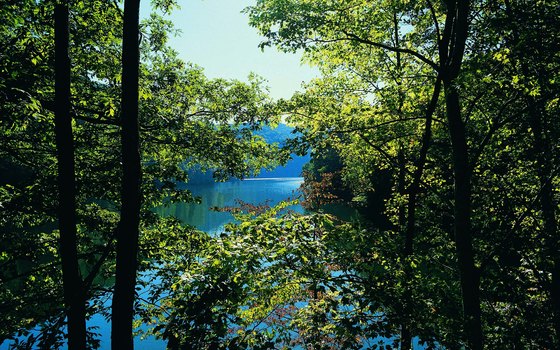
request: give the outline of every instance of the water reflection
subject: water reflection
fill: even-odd
[[[201,197],[201,204],[187,203],[181,203],[170,205],[156,209],[157,213],[164,216],[173,216],[185,223],[207,232],[216,232],[221,230],[225,224],[233,221],[233,216],[227,212],[218,212],[209,209],[214,207],[223,208],[237,205],[236,200],[238,200],[255,205],[267,203],[272,206],[277,204],[281,201],[298,197],[300,193],[298,189],[304,178],[269,178],[267,179],[250,179],[221,183],[186,186],[192,191],[193,195]],[[303,214],[303,209],[299,204],[289,208]]]
[[[185,223],[194,226],[199,229],[211,233],[220,232],[226,224],[235,220],[229,212],[218,212],[209,209],[215,207],[223,208],[237,205],[236,200],[255,205],[266,203],[272,206],[278,204],[281,200],[294,199],[300,195],[299,188],[304,178],[264,178],[262,179],[247,179],[242,181],[197,185],[188,185],[187,188],[192,191],[193,195],[201,198],[201,204],[187,203],[179,203],[155,209],[157,213],[164,216],[173,216]],[[151,336],[142,340],[137,337],[135,339],[135,350],[157,350],[166,348],[165,342]],[[110,325],[98,318],[91,323],[101,328],[101,349],[109,349],[110,341]],[[295,205],[288,208],[302,214],[305,210],[299,205]]]

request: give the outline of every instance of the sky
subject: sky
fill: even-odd
[[[169,18],[181,32],[180,36],[170,38],[170,46],[179,52],[180,56],[184,61],[191,62],[204,68],[206,76],[210,78],[225,78],[246,81],[250,72],[254,72],[267,80],[271,96],[276,99],[281,98],[289,98],[297,90],[301,90],[301,83],[318,76],[317,70],[309,66],[300,64],[301,54],[292,54],[280,52],[273,47],[265,48],[264,53],[258,46],[262,39],[255,29],[248,25],[248,15],[240,13],[244,8],[252,4],[255,0],[179,0],[181,8],[173,12]]]

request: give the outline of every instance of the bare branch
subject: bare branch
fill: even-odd
[[[428,6],[430,10],[432,17],[436,30],[438,44],[438,46],[441,39],[441,37],[439,25],[437,18],[435,9],[433,6],[433,5],[430,0],[426,0]]]

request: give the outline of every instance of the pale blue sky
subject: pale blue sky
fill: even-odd
[[[267,79],[271,95],[275,98],[288,98],[297,90],[301,90],[301,81],[307,81],[318,75],[317,71],[309,66],[300,64],[300,54],[288,54],[280,52],[273,48],[265,48],[263,53],[258,47],[261,39],[256,30],[248,25],[248,16],[241,13],[242,9],[252,4],[253,0],[179,0],[182,9],[177,10],[169,17],[182,32],[181,36],[170,40],[170,45],[179,52],[182,59],[198,65],[204,68],[206,74],[210,79],[218,77],[245,80],[251,71]]]

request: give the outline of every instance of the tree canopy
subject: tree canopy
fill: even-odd
[[[552,349],[560,347],[559,136],[560,4],[556,1],[255,0],[245,11],[250,23],[263,37],[261,48],[273,46],[287,52],[302,52],[304,63],[317,67],[321,74],[288,99],[275,101],[268,96],[263,78],[251,74],[246,82],[207,78],[201,67],[182,61],[167,40],[175,31],[166,16],[176,5],[174,1],[153,1],[154,12],[137,23],[126,11],[130,1],[0,0],[0,58],[0,308],[2,315],[0,341],[8,340],[17,348],[67,346],[81,348],[73,339],[82,339],[90,349],[100,347],[96,330],[77,327],[95,314],[111,318],[108,300],[116,293],[113,307],[129,308],[120,318],[165,341],[169,349],[344,349],[385,348]],[[198,201],[188,189],[189,171],[211,171],[216,181],[245,177],[286,162],[291,154],[312,155],[304,171],[303,198],[307,213],[290,212],[291,198],[274,207],[240,202],[238,207],[217,209],[231,212],[236,219],[219,233],[202,232],[172,217],[163,217],[155,207]],[[292,139],[270,145],[257,131],[283,121],[297,128]],[[113,343],[132,348],[130,326],[113,332]],[[118,265],[128,268],[129,287],[120,289],[123,274],[114,275]],[[360,212],[360,220],[346,220],[340,207]],[[124,251],[129,262],[118,262]]]

